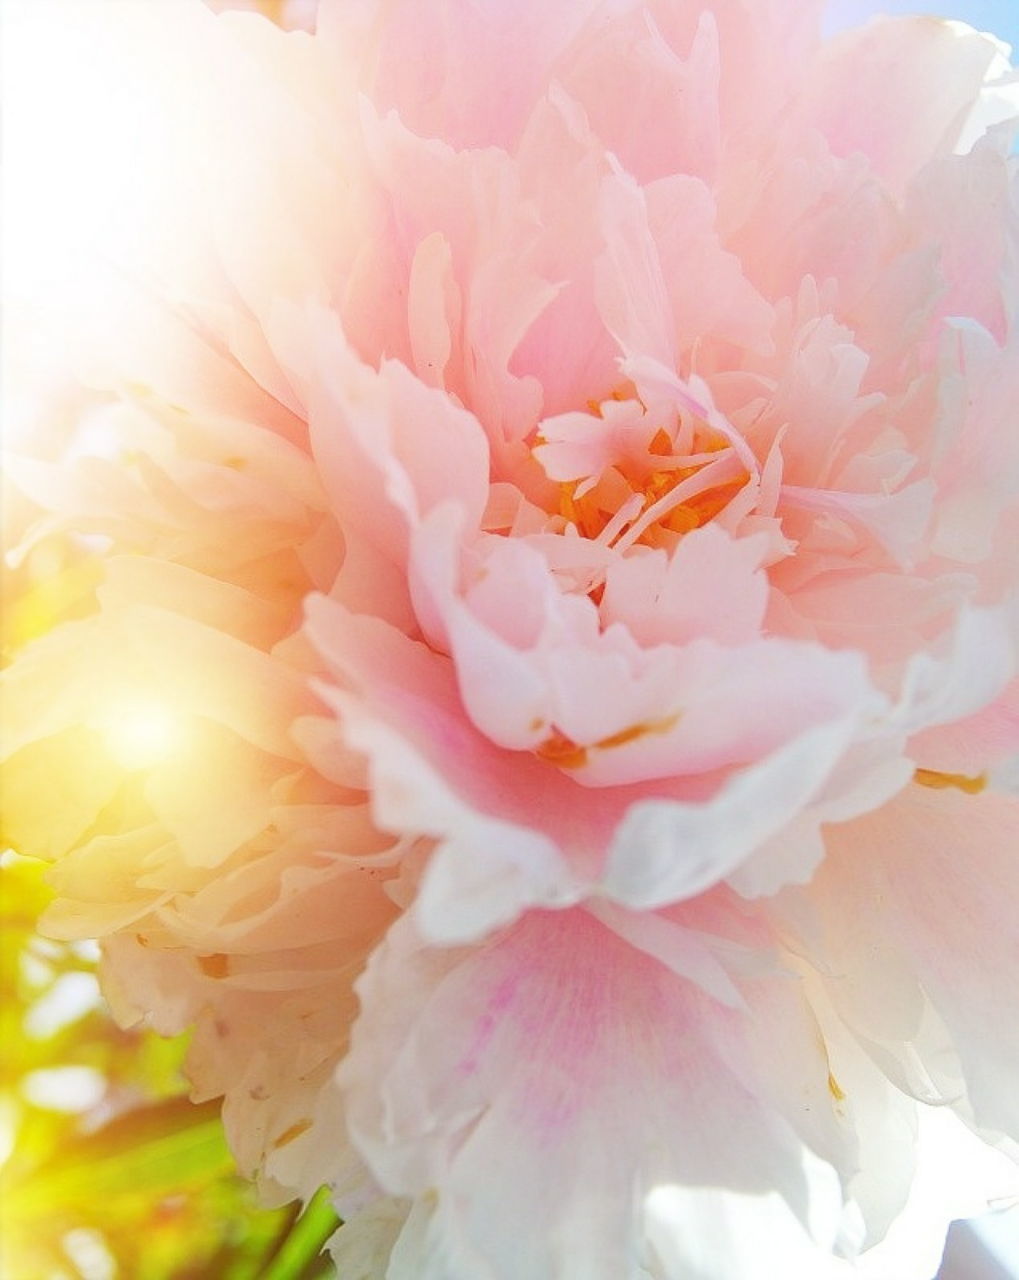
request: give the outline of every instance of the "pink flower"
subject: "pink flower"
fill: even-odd
[[[144,218],[112,243],[117,272],[71,343],[89,389],[65,446],[14,459],[10,475],[33,506],[16,554],[80,534],[101,535],[106,577],[84,614],[24,649],[9,672],[11,831],[18,848],[56,858],[51,930],[105,936],[107,990],[118,1013],[170,1031],[198,1023],[190,1070],[198,1096],[225,1095],[224,1117],[239,1160],[272,1194],[309,1196],[328,1181],[347,1223],[335,1243],[340,1273],[408,1280],[822,1277],[930,1280],[948,1221],[1016,1185],[1015,896],[1017,657],[1019,215],[1011,144],[1019,106],[1006,52],[985,36],[933,19],[886,20],[822,44],[815,2],[327,3],[287,18],[300,32],[181,0],[116,16],[154,139]]]

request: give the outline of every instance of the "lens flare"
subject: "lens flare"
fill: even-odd
[[[155,701],[123,703],[104,725],[104,734],[109,750],[121,766],[129,770],[138,770],[152,767],[177,752],[183,744],[184,735],[181,721],[168,706]]]

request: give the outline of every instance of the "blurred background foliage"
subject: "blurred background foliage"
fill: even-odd
[[[219,1124],[219,1103],[191,1104],[181,1066],[187,1042],[117,1027],[104,1008],[96,974],[97,952],[93,945],[56,943],[40,936],[34,926],[49,897],[42,864],[7,851],[0,858],[0,1158],[0,1275],[5,1280],[322,1280],[334,1272],[321,1250],[338,1223],[323,1192],[300,1215],[296,1206],[270,1210],[259,1208],[253,1188],[237,1174]]]
[[[37,922],[51,898],[44,862],[28,857],[16,830],[0,818],[0,1159],[0,1280],[324,1280],[335,1272],[321,1248],[339,1224],[323,1192],[301,1214],[299,1205],[270,1210],[260,1207],[253,1187],[238,1175],[223,1135],[217,1102],[194,1106],[182,1068],[187,1039],[166,1040],[145,1029],[123,1030],[112,1021],[100,992],[96,944],[55,942],[39,934]],[[7,666],[26,645],[61,624],[95,611],[95,588],[102,579],[102,554],[89,539],[56,532],[28,539],[24,549],[0,558],[0,665]],[[17,549],[38,512],[4,480],[0,481],[0,545]],[[58,781],[54,780],[52,805],[61,804]]]

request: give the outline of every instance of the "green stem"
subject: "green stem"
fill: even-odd
[[[300,1280],[306,1270],[320,1255],[327,1241],[340,1224],[339,1220],[329,1200],[327,1188],[322,1187],[308,1204],[287,1235],[277,1253],[264,1272],[261,1280]]]

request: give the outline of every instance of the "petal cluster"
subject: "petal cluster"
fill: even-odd
[[[1019,189],[1015,153],[1019,84],[1003,46],[956,23],[890,18],[823,41],[820,3],[788,0],[466,0],[173,4],[83,8],[75,20],[135,89],[147,160],[145,209],[99,244],[86,294],[52,301],[46,320],[67,354],[7,465],[14,496],[9,562],[19,583],[57,562],[68,591],[41,626],[14,627],[5,677],[7,841],[54,862],[51,932],[104,938],[106,991],[121,1019],[196,1031],[188,1065],[196,1097],[221,1096],[234,1152],[270,1197],[310,1196],[327,1182],[346,1221],[334,1247],[340,1274],[400,1280],[769,1280],[773,1276],[930,1280],[948,1221],[1016,1188],[1015,1004],[1019,718]]]

